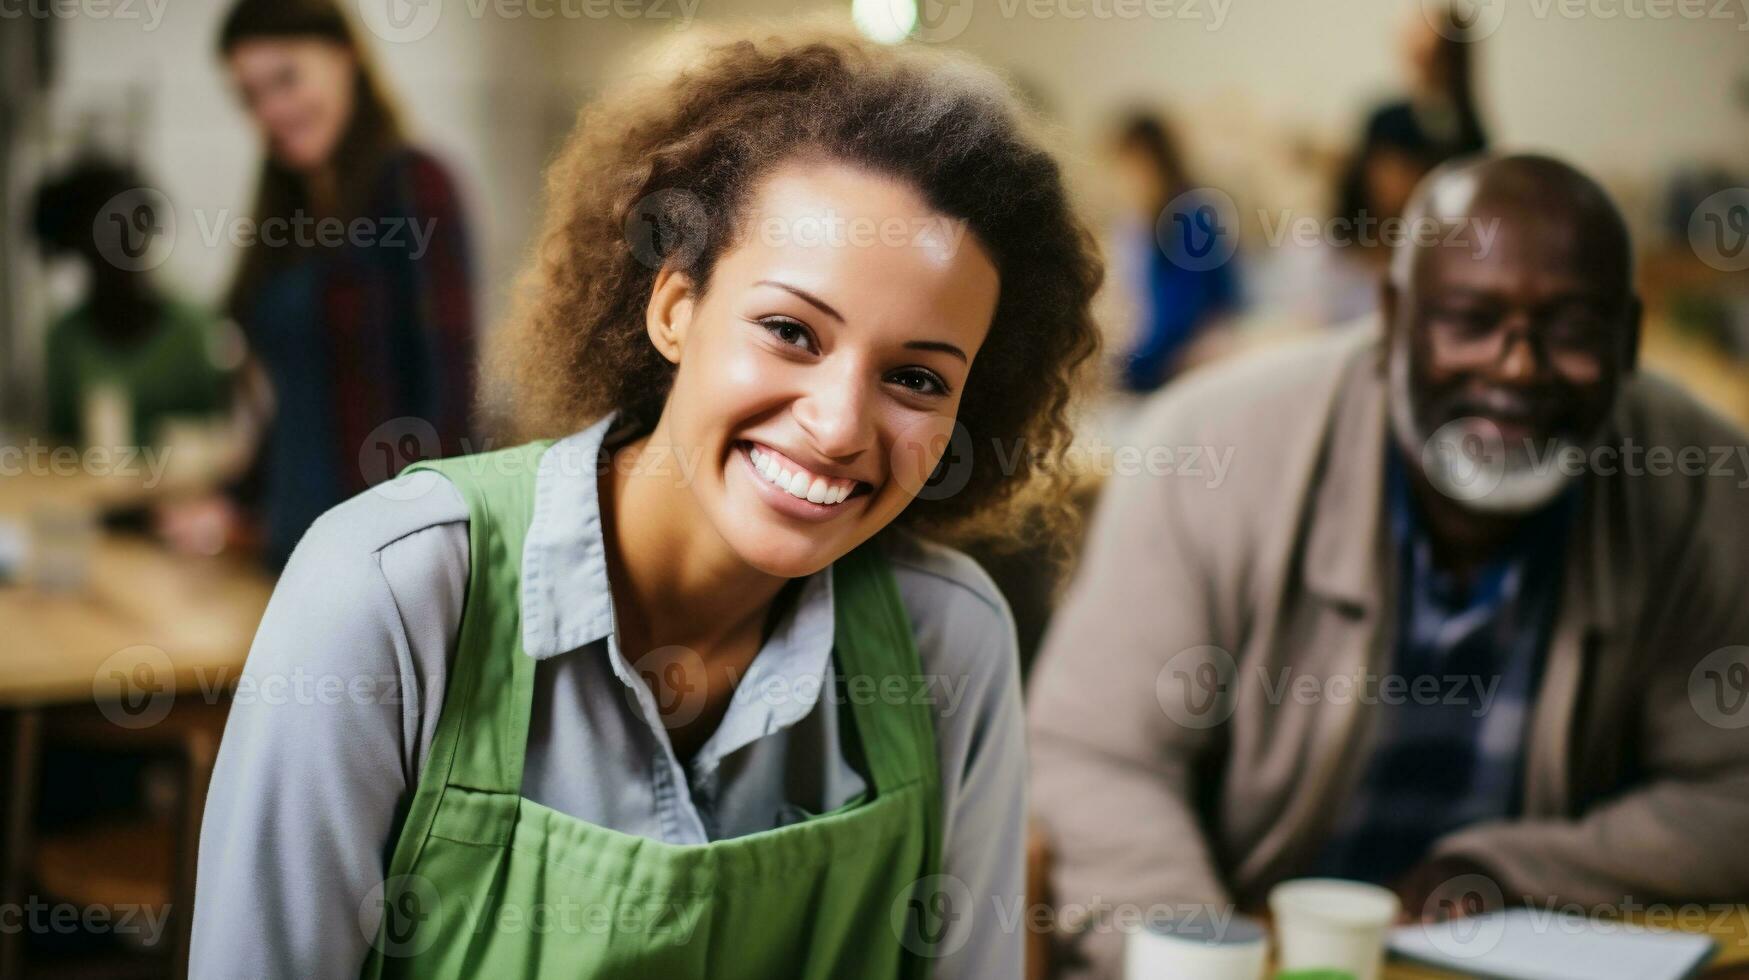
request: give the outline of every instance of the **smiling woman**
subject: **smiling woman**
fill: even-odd
[[[486,370],[487,405],[513,436],[511,449],[426,464],[325,514],[297,548],[250,656],[249,673],[395,677],[395,703],[239,704],[232,714],[208,801],[194,939],[195,975],[227,975],[246,959],[260,975],[798,977],[1019,976],[1025,932],[1002,925],[1023,899],[1025,763],[1013,621],[1001,596],[971,559],[930,538],[1058,522],[1047,501],[1070,435],[1065,414],[1096,339],[1088,309],[1101,269],[1057,172],[1000,82],[963,63],[830,35],[720,42],[646,90],[616,94],[587,110],[549,175],[547,229]]]
[[[949,297],[898,263],[954,284],[965,274],[988,277],[997,304],[961,352],[971,355],[986,329],[989,342],[951,370],[959,381],[942,407],[959,422],[950,493],[926,492],[898,520],[940,538],[1014,529],[1016,510],[1042,509],[1046,528],[1064,526],[1067,472],[1044,473],[1070,438],[1065,414],[1077,373],[1097,343],[1087,303],[1103,275],[1091,241],[1071,210],[1057,163],[1030,133],[1030,123],[997,78],[937,52],[867,45],[836,37],[780,46],[743,41],[718,44],[676,78],[650,77],[587,107],[547,178],[548,215],[537,258],[524,277],[520,308],[497,334],[484,379],[495,413],[520,437],[556,437],[616,409],[653,423],[688,369],[646,336],[645,309],[660,274],[679,273],[696,288],[743,290],[763,274],[738,283],[723,254],[742,245],[741,266],[755,270],[765,261],[812,262],[819,278],[829,262],[861,275],[835,277],[913,315]],[[954,315],[977,322],[977,288],[950,297],[959,305],[896,325],[900,342],[945,340]],[[811,294],[852,315],[854,308],[802,286],[800,329],[815,334],[844,324],[805,299]]]

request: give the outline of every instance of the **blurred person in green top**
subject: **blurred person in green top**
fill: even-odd
[[[71,256],[85,269],[83,299],[52,322],[44,344],[48,435],[71,445],[111,440],[134,445],[165,442],[164,423],[178,419],[209,420],[227,411],[231,396],[231,373],[223,363],[223,322],[212,313],[169,294],[151,281],[150,270],[105,246],[105,221],[129,221],[130,195],[144,194],[144,182],[126,166],[89,157],[48,181],[37,191],[33,228],[47,258]],[[91,414],[106,403],[121,406],[119,437],[112,422],[104,433],[93,432]]]

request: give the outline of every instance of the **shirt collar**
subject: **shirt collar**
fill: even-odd
[[[606,463],[601,452],[630,434],[611,414],[554,444],[540,458],[535,479],[533,514],[524,543],[521,588],[522,641],[526,654],[544,660],[613,636],[614,616],[607,570],[598,481]],[[712,753],[720,758],[738,746],[802,718],[815,705],[832,649],[835,621],[833,578],[830,566],[805,580],[737,689],[737,698],[753,698],[771,710],[731,713],[710,740]]]
[[[601,472],[601,448],[616,416],[610,415],[553,444],[538,461],[531,521],[525,538],[521,573],[522,639],[525,652],[536,659],[545,659],[612,635],[614,623],[599,505],[598,477]]]

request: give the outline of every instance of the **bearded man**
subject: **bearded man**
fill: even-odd
[[[1409,915],[1524,902],[1632,909],[1653,902],[1739,901],[1749,890],[1749,510],[1743,434],[1669,384],[1635,372],[1641,317],[1628,230],[1618,210],[1593,180],[1548,157],[1514,156],[1461,161],[1432,173],[1417,191],[1382,294],[1382,322],[1195,375],[1157,396],[1139,429],[1147,446],[1233,448],[1225,480],[1116,476],[1104,495],[1070,593],[1051,626],[1029,689],[1034,808],[1055,853],[1051,884],[1059,907],[1083,910],[1060,939],[1067,976],[1117,976],[1123,927],[1167,908],[1181,915],[1261,907],[1269,888],[1286,878],[1327,874],[1396,888]]]

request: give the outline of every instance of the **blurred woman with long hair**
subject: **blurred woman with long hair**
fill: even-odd
[[[255,474],[266,557],[279,566],[310,523],[327,509],[416,459],[459,451],[472,401],[474,329],[466,226],[453,180],[438,162],[412,144],[351,25],[331,0],[240,0],[224,20],[217,45],[239,97],[263,137],[265,149],[250,232],[228,302],[272,391],[271,415]]]

